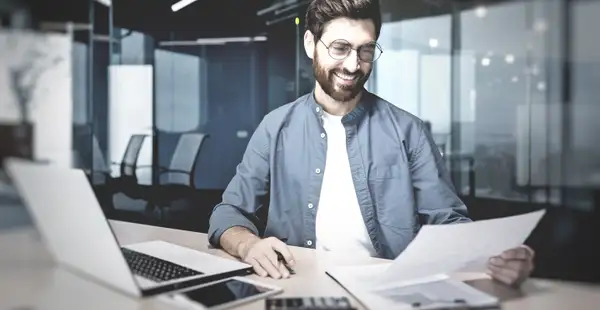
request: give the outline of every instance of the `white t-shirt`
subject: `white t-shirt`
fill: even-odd
[[[377,256],[366,229],[358,201],[351,173],[347,150],[345,128],[341,122],[342,116],[336,116],[323,112],[323,125],[326,131],[327,147],[326,161],[316,219],[316,249],[362,256]]]

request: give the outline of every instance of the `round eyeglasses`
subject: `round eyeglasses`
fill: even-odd
[[[348,41],[341,39],[334,40],[333,42],[328,45],[320,39],[319,40],[328,50],[329,56],[336,60],[344,60],[350,55],[352,50],[356,50],[359,59],[364,62],[373,63],[380,57],[383,52],[380,46],[375,42],[369,43],[362,45],[355,49],[353,47]]]

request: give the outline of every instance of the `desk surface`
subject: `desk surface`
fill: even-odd
[[[20,229],[0,234],[0,309],[54,309],[58,310],[79,309],[99,310],[112,309],[175,309],[155,298],[140,300],[129,297],[100,284],[79,277],[54,265],[50,256],[40,243],[37,233],[31,229]],[[518,290],[513,289],[497,283],[482,275],[462,274],[457,276],[478,288],[499,297],[503,302],[502,309],[541,309],[545,310],[560,309],[597,309],[600,302],[600,286],[595,285],[535,279],[531,279]],[[324,273],[324,267],[334,259],[325,257],[313,250],[293,247],[292,250],[297,262],[296,275],[284,280],[264,279],[254,275],[249,277],[285,288],[282,296],[348,296],[354,304],[359,305],[349,294]],[[229,257],[223,251],[209,248],[205,235],[197,233],[122,222],[111,221],[112,226],[121,244],[125,244],[158,239],[167,241],[224,257]],[[246,310],[264,310],[264,301],[257,301],[237,309]],[[378,263],[384,260],[366,258],[365,263]],[[335,263],[346,263],[335,258]],[[357,263],[356,259],[347,263]]]

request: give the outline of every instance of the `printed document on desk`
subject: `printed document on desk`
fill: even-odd
[[[363,293],[439,281],[448,279],[448,274],[461,271],[478,272],[484,272],[487,268],[487,263],[490,257],[498,255],[504,251],[522,245],[545,214],[545,209],[520,215],[468,223],[441,225],[424,225],[415,238],[397,258],[389,263],[365,266],[354,266],[330,267],[326,272],[352,293],[359,291]]]

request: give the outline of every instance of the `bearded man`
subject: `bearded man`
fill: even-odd
[[[393,259],[405,249],[424,224],[448,224],[469,222],[466,207],[456,194],[441,155],[424,121],[367,91],[364,87],[382,50],[377,41],[382,26],[378,0],[312,0],[308,6],[305,22],[304,46],[307,56],[312,59],[316,83],[313,91],[267,114],[254,132],[235,174],[224,193],[222,202],[215,207],[211,216],[208,235],[210,243],[252,265],[257,275],[284,278],[291,276],[287,267],[296,264],[288,245],[312,248],[317,250]],[[512,285],[519,284],[531,274],[533,251],[524,245],[490,258],[489,269],[493,278]],[[266,205],[267,197],[270,202],[265,232],[260,235],[255,223],[257,211]]]

